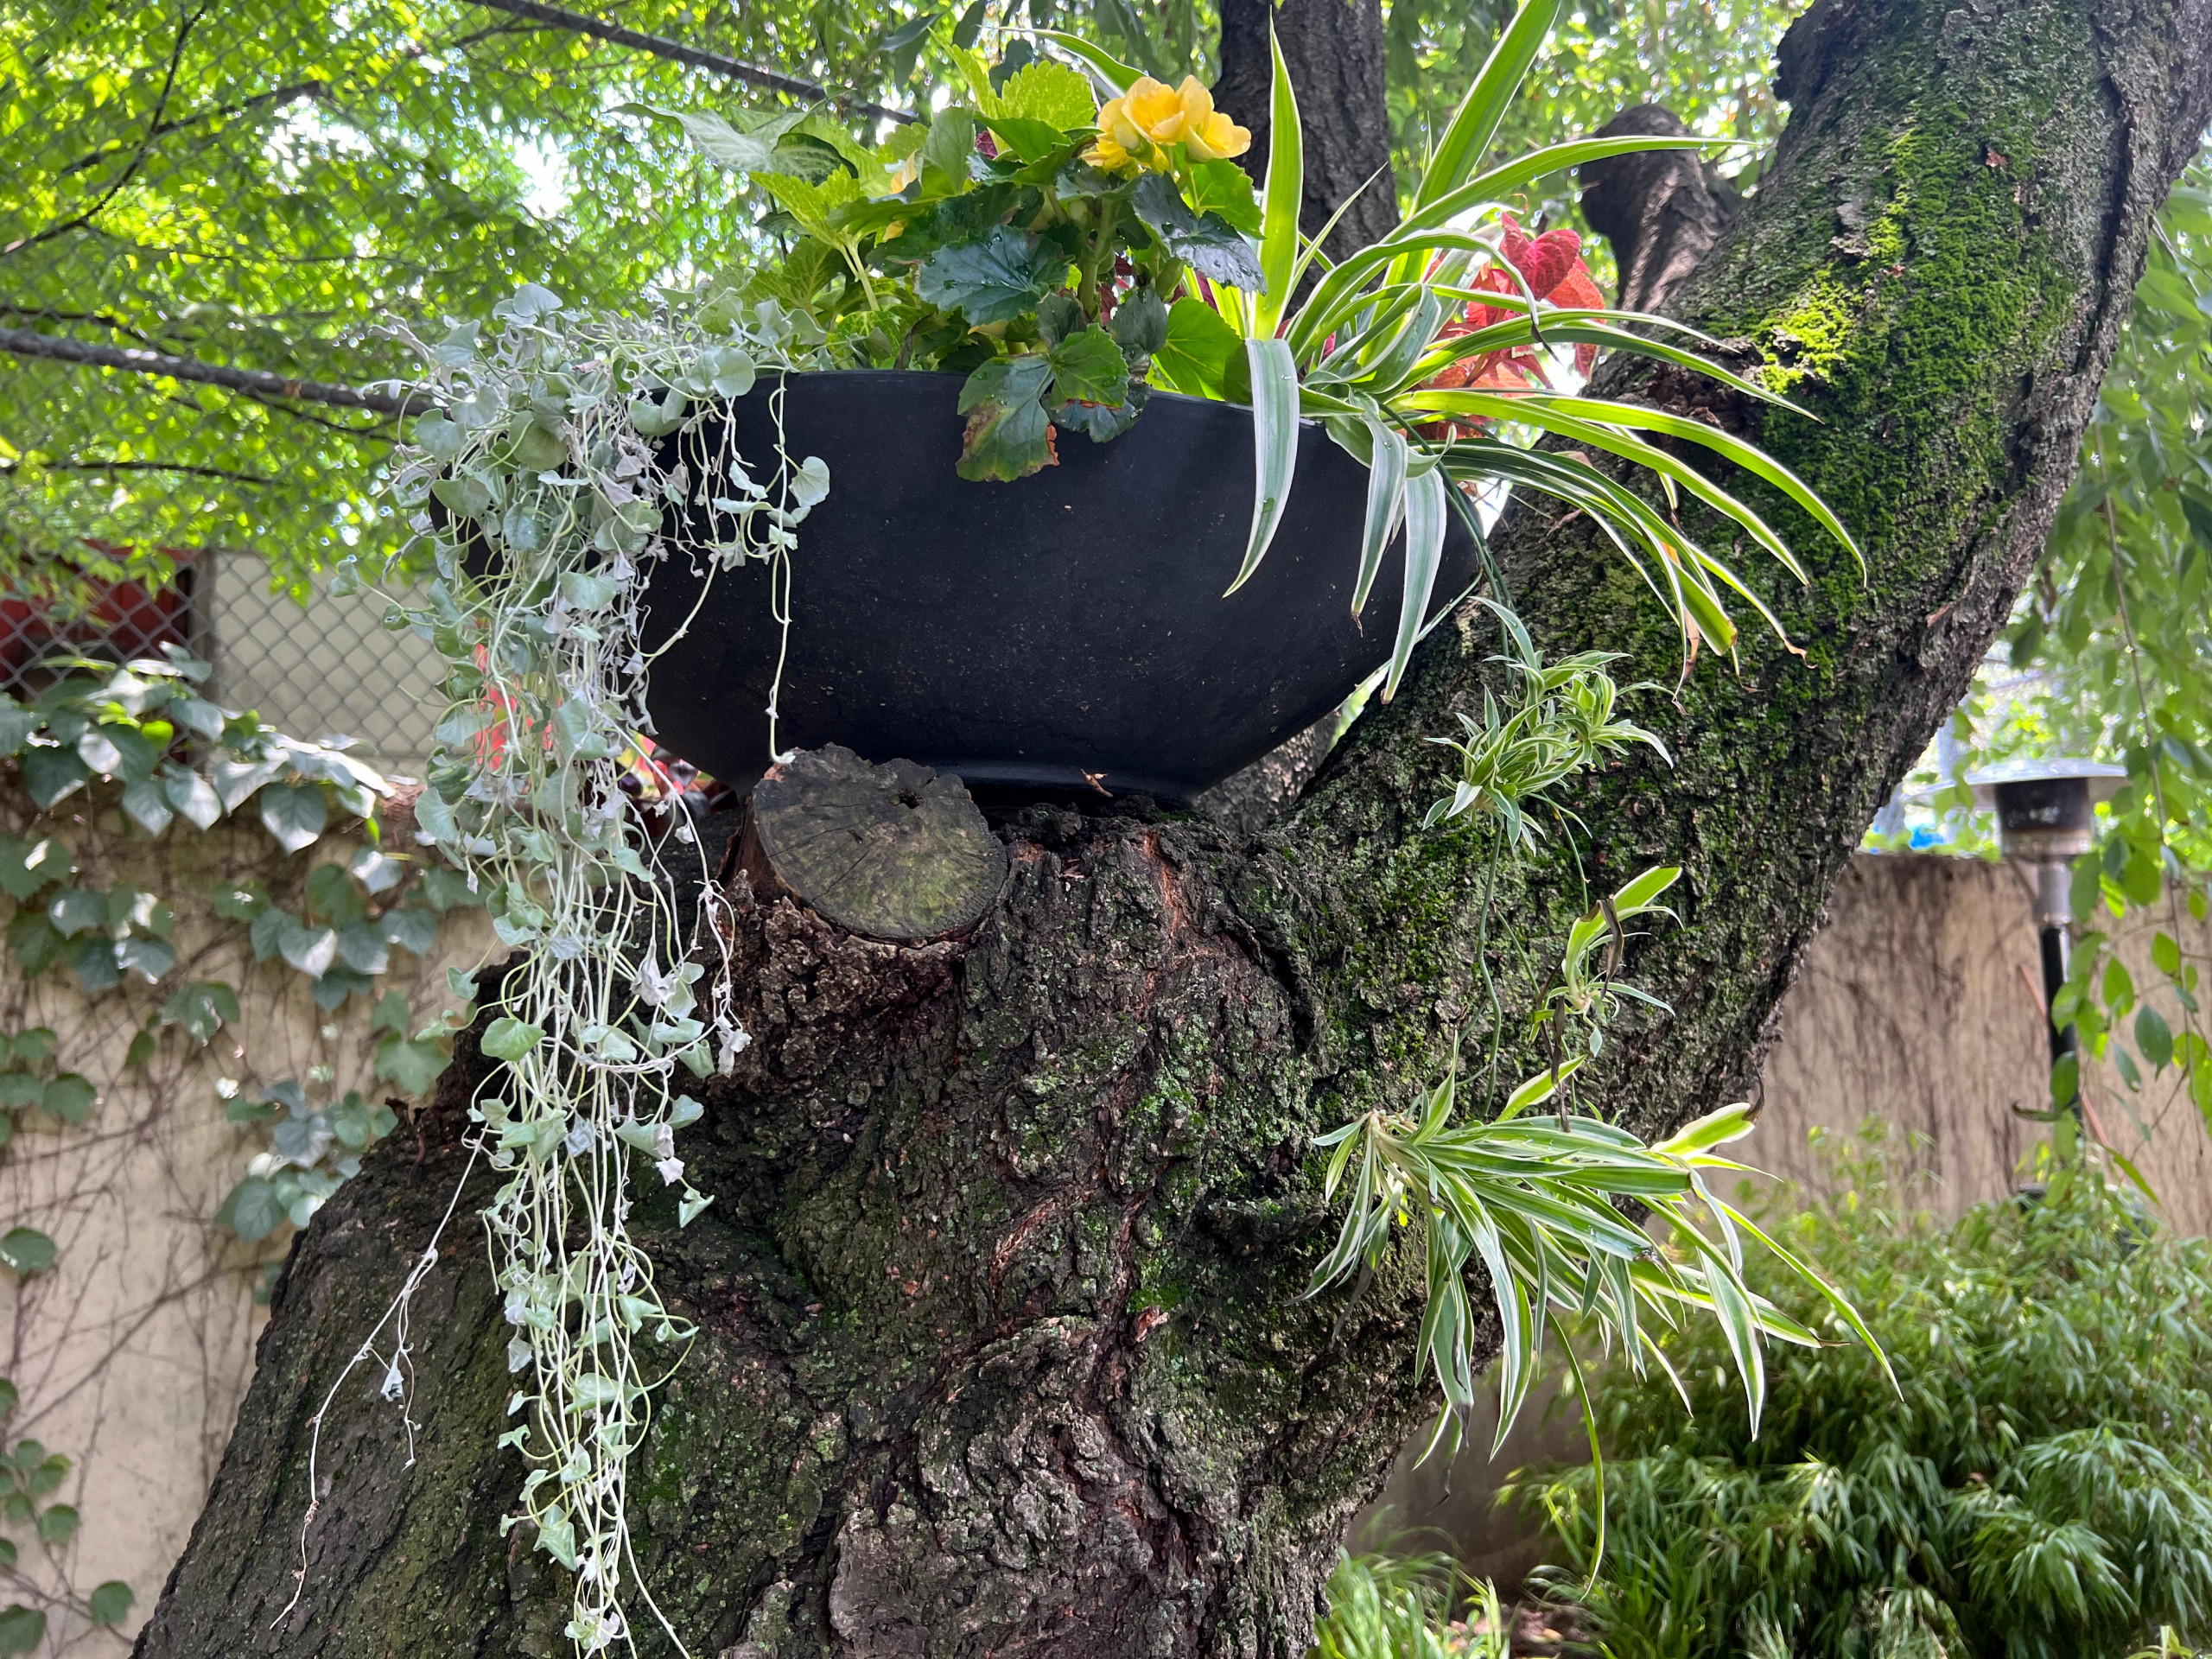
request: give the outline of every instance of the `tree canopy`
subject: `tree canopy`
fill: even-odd
[[[585,305],[635,309],[658,287],[695,284],[747,242],[766,207],[734,175],[703,165],[639,105],[730,110],[794,101],[736,77],[462,0],[342,5],[333,0],[119,5],[110,0],[0,0],[0,168],[15,183],[0,206],[0,329],[334,385],[365,387],[414,369],[380,322],[479,317],[525,279]],[[16,353],[0,420],[0,581],[30,586],[86,563],[158,561],[162,549],[250,545],[291,585],[346,553],[391,548],[375,485],[397,426],[388,413]],[[1065,25],[1090,33],[1163,76],[1211,78],[1218,10],[1202,0],[1026,0],[904,10],[787,1],[710,10],[644,0],[619,8],[620,23],[639,34],[819,83],[839,109],[925,103],[944,73],[944,36],[1007,48],[1030,28]],[[1768,141],[1777,125],[1766,58],[1789,8],[1766,0],[1656,4],[1613,0],[1571,15],[1500,138],[1511,149],[1600,124],[1624,102],[1662,100],[1704,129]],[[1407,0],[1387,15],[1394,155],[1402,175],[1460,93],[1510,6]],[[1537,210],[1569,211],[1563,178]]]

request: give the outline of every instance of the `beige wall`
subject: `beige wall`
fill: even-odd
[[[1848,1136],[1870,1116],[1883,1119],[1918,1142],[1905,1165],[1925,1178],[1915,1186],[1926,1205],[1948,1217],[2012,1189],[2020,1161],[2050,1130],[2011,1110],[2044,1103],[2049,1057],[2040,995],[2039,945],[2023,874],[2006,865],[1937,856],[1900,855],[1855,857],[1846,869],[1783,1007],[1779,1036],[1762,1071],[1766,1099],[1758,1130],[1739,1154],[1748,1162],[1817,1192],[1825,1174],[1811,1138],[1815,1128]],[[1586,1455],[1579,1417],[1556,1414],[1548,1422],[1533,1405],[1493,1462],[1486,1427],[1447,1473],[1439,1464],[1416,1467],[1412,1447],[1356,1534],[1354,1548],[1373,1547],[1409,1526],[1433,1529],[1424,1548],[1450,1539],[1471,1570],[1510,1585],[1541,1559],[1541,1541],[1494,1507],[1497,1485],[1516,1466]],[[2190,1236],[2212,1232],[2212,1143],[2173,1071],[2132,1096],[2107,1065],[2090,1072],[2088,1097],[2106,1135],[2150,1179],[2169,1224]],[[2138,922],[2120,925],[2119,949],[2139,989],[2157,977],[2147,959],[2152,928],[2175,925],[2164,915]],[[2178,938],[2201,962],[2212,951],[2212,930],[2182,912]]]
[[[259,876],[283,900],[314,864],[353,850],[331,839],[287,859],[257,823],[224,822],[206,836],[175,829],[157,843],[124,838],[116,814],[83,807],[38,827],[71,843],[88,887],[125,880],[173,896],[181,967],[160,989],[136,986],[86,1000],[66,968],[27,982],[14,958],[0,953],[0,1032],[44,1025],[58,1032],[60,1063],[92,1078],[103,1097],[85,1127],[27,1125],[0,1157],[0,1229],[25,1224],[49,1234],[60,1249],[54,1269],[23,1281],[0,1270],[0,1372],[17,1385],[22,1403],[4,1427],[9,1441],[32,1437],[74,1461],[57,1498],[79,1508],[82,1527],[67,1548],[48,1557],[23,1526],[7,1528],[23,1552],[19,1570],[0,1569],[0,1600],[48,1607],[50,1652],[121,1653],[118,1635],[92,1631],[67,1605],[111,1578],[129,1582],[137,1597],[125,1634],[143,1620],[198,1514],[250,1376],[262,1313],[253,1300],[264,1262],[280,1257],[289,1231],[251,1248],[212,1228],[211,1217],[267,1141],[267,1128],[226,1122],[219,1081],[254,1085],[296,1076],[316,1098],[374,1090],[367,1003],[359,997],[334,1016],[315,1007],[303,978],[280,964],[254,965],[240,925],[213,921],[206,898],[218,879]],[[173,1029],[148,1065],[124,1071],[124,1049],[149,1012],[185,979],[226,980],[239,988],[243,1018],[202,1051]],[[474,960],[489,931],[474,912],[449,918],[435,960],[420,963],[399,950],[380,988],[404,988],[422,1019],[450,1000],[442,980],[447,961]]]

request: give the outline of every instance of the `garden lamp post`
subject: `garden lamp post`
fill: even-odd
[[[2123,767],[2087,760],[2062,758],[2011,762],[1968,775],[1977,805],[1997,812],[2002,852],[2031,869],[2034,908],[2038,926],[2044,1006],[2048,1014],[2067,977],[2072,860],[2090,850],[2094,842],[2094,803],[2111,798],[2126,775]],[[2071,1023],[2062,1028],[2051,1021],[2049,1038],[2052,1065],[2076,1048],[2076,1033]]]

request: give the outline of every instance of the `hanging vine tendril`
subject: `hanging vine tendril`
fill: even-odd
[[[649,1428],[652,1398],[696,1332],[662,1303],[650,1257],[628,1232],[633,1173],[674,1192],[680,1226],[713,1201],[688,1180],[676,1133],[702,1115],[690,1085],[733,1065],[749,1039],[736,1015],[712,884],[683,811],[658,842],[618,785],[650,747],[646,692],[652,664],[691,626],[715,575],[751,559],[768,564],[774,613],[787,634],[796,530],[830,486],[824,463],[784,452],[781,375],[813,364],[820,334],[771,304],[724,313],[714,327],[670,308],[647,320],[574,318],[548,290],[529,284],[494,310],[496,334],[467,323],[420,349],[442,408],[421,420],[394,473],[394,496],[436,574],[412,603],[394,601],[385,622],[429,640],[443,659],[448,706],[416,815],[419,840],[443,852],[486,902],[508,961],[455,980],[490,1014],[480,1047],[499,1063],[471,1105],[470,1152],[504,1178],[483,1217],[510,1327],[511,1427],[501,1438],[531,1462],[507,1529],[527,1522],[537,1545],[575,1574],[569,1637],[586,1654],[632,1643],[626,1586],[682,1651],[683,1646],[641,1583],[626,1522],[627,1460]],[[387,1397],[404,1402],[410,1374],[403,1315],[420,1270],[347,1369],[380,1360]],[[762,378],[776,438],[773,455],[747,458],[714,410]],[[647,633],[651,576],[671,559],[686,560],[701,583],[688,613]],[[672,861],[701,887],[702,952],[681,931]]]

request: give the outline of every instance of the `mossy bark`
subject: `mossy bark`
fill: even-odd
[[[1494,639],[1473,612],[1432,638],[1396,703],[1363,720],[1290,816],[1255,842],[1198,822],[1034,810],[1007,825],[1013,873],[1005,895],[967,942],[907,948],[866,942],[741,890],[734,943],[754,1046],[683,1149],[716,1205],[686,1230],[639,1188],[661,1287],[703,1331],[663,1393],[633,1484],[639,1564],[694,1654],[1298,1655],[1341,1531],[1431,1401],[1409,1364],[1419,1286],[1402,1259],[1359,1294],[1296,1300],[1332,1226],[1308,1151],[1313,1135],[1436,1076],[1461,1021],[1487,1044],[1484,950],[1510,1034],[1584,888],[1563,855],[1486,888],[1481,837],[1421,832],[1456,711],[1478,698]],[[1677,308],[1778,370],[1816,420],[1748,407],[1686,377],[1619,377],[1636,391],[1753,433],[1822,490],[1866,543],[1867,572],[1778,508],[1814,578],[1779,607],[1802,657],[1746,632],[1738,669],[1708,660],[1639,711],[1669,738],[1675,768],[1624,760],[1576,791],[1594,882],[1662,861],[1687,866],[1681,925],[1635,947],[1628,973],[1673,1006],[1612,1045],[1584,1097],[1640,1130],[1656,1131],[1730,1097],[1745,1080],[1827,888],[1866,822],[1961,692],[2039,548],[2141,264],[2152,213],[2206,124],[2212,0],[1821,0],[1784,44],[1783,90],[1796,111],[1775,168]],[[302,1553],[308,1421],[446,1210],[474,1053],[449,1074],[421,1141],[384,1147],[296,1245],[224,1471],[139,1649],[146,1656],[556,1654],[565,1591],[522,1534],[499,1535],[523,1468],[490,1448],[505,1420],[504,1328],[462,1205],[414,1317],[415,1455],[372,1365],[341,1388],[324,1427],[315,1523]],[[1516,604],[1549,649],[1626,648],[1626,676],[1675,683],[1677,647],[1650,601],[1586,530],[1533,507],[1499,539]]]

